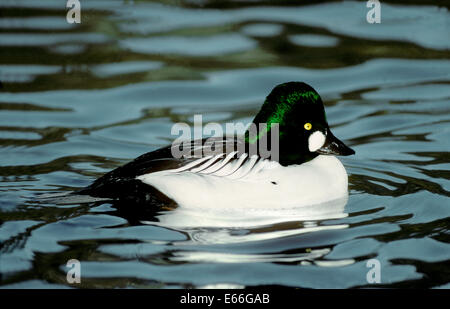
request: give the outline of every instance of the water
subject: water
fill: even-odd
[[[320,288],[374,287],[366,279],[368,259],[378,259],[381,267],[381,287],[449,287],[450,235],[449,170],[450,108],[449,14],[447,8],[433,6],[425,2],[407,6],[399,1],[382,4],[382,24],[367,24],[365,2],[336,2],[307,5],[294,4],[275,6],[267,2],[243,1],[82,1],[82,24],[72,25],[65,22],[65,1],[2,1],[0,5],[0,79],[3,85],[0,94],[0,287],[42,288],[91,287],[242,287],[271,285]],[[192,122],[194,114],[202,114],[204,122],[249,122],[270,90],[279,83],[293,80],[305,81],[318,90],[325,102],[328,118],[334,133],[356,151],[355,156],[341,158],[349,174],[349,199],[295,213],[254,213],[244,218],[232,213],[194,213],[185,210],[146,212],[102,202],[61,205],[35,200],[39,193],[63,193],[86,186],[102,174],[146,152],[157,149],[176,138],[169,133],[174,122]],[[81,260],[82,283],[78,285],[66,283],[67,260]]]

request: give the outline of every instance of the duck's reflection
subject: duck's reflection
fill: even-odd
[[[210,211],[179,208],[161,213],[155,216],[156,221],[144,221],[140,223],[161,226],[181,231],[189,235],[189,240],[175,244],[184,250],[174,250],[169,259],[174,262],[230,263],[265,262],[287,263],[310,264],[328,254],[332,248],[312,248],[308,245],[302,245],[300,235],[317,231],[348,228],[348,224],[324,224],[327,220],[347,217],[345,206],[347,202],[347,197],[341,199],[321,204],[298,208],[270,210]],[[293,235],[292,243],[287,245],[293,252],[281,252],[276,244],[283,239]],[[346,261],[338,261],[342,264]],[[347,261],[348,264],[354,261]]]
[[[306,229],[317,228],[313,222],[325,220],[343,218],[347,216],[345,212],[345,205],[347,204],[348,196],[340,199],[319,204],[294,208],[264,209],[245,209],[244,204],[242,209],[223,210],[182,208],[182,207],[167,211],[162,212],[155,216],[158,222],[149,222],[144,220],[146,224],[156,224],[173,228],[244,228],[252,228],[261,231],[265,228],[266,231],[276,232],[276,230],[290,229],[291,225],[289,222],[302,222]]]
[[[144,205],[114,202],[109,205],[115,210],[109,214],[119,216],[127,220],[129,225],[150,225],[162,227],[179,231],[188,236],[187,240],[171,242],[170,254],[165,254],[164,259],[177,263],[190,263],[194,262],[209,263],[246,263],[250,262],[261,263],[267,262],[284,263],[294,263],[304,265],[324,261],[328,265],[336,263],[340,265],[353,263],[353,260],[328,261],[323,259],[331,250],[333,246],[311,244],[311,240],[305,242],[303,235],[313,232],[348,228],[348,224],[336,224],[330,220],[343,218],[349,216],[345,211],[348,197],[320,204],[297,208],[264,210],[252,210],[248,209],[236,210],[217,210],[191,209],[180,207],[173,209],[156,211]],[[148,238],[142,239],[142,245],[153,243],[152,236],[148,234]],[[153,260],[151,256],[141,256],[142,259]]]
[[[114,214],[127,220],[131,225],[140,224],[147,224],[182,230],[214,230],[218,228],[231,231],[242,230],[252,231],[251,234],[282,233],[298,229],[301,225],[301,230],[307,232],[316,230],[336,228],[332,225],[318,226],[319,222],[326,220],[344,218],[349,215],[344,211],[348,200],[348,196],[324,203],[299,207],[266,209],[247,209],[244,204],[241,209],[217,209],[189,208],[183,207],[167,208],[161,207],[157,209],[140,204],[110,200],[106,200],[85,196],[65,194],[55,194],[46,196],[40,196],[38,200],[41,203],[52,203],[58,205],[67,205],[86,204],[98,205],[104,203],[110,204],[115,210]],[[231,233],[232,237],[240,237],[249,236],[241,233]]]

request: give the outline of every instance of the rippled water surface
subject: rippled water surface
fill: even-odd
[[[366,23],[366,2],[322,2],[318,4],[274,3],[254,1],[82,1],[82,24],[67,24],[65,1],[0,1],[0,287],[153,287],[236,287],[273,285],[312,288],[373,287],[366,279],[368,259],[377,259],[381,266],[381,287],[450,287],[450,243],[449,163],[450,137],[450,14],[442,1],[435,2],[441,7],[418,1],[413,5],[382,1],[381,24]],[[293,80],[305,81],[318,90],[325,102],[328,119],[335,135],[357,151],[355,156],[341,158],[349,174],[349,199],[290,213],[254,213],[244,217],[232,212],[193,213],[182,209],[153,212],[101,202],[61,205],[35,200],[39,193],[63,193],[86,186],[102,174],[146,152],[153,150],[172,142],[171,127],[176,122],[192,122],[194,114],[203,114],[203,121],[249,123],[270,90],[279,83]],[[66,261],[77,258],[81,263],[82,283],[74,286],[66,282]]]

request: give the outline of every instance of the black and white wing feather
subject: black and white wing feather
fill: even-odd
[[[203,175],[208,175],[233,179],[241,179],[262,169],[270,162],[255,155],[251,156],[245,151],[245,142],[240,139],[234,138],[211,138],[207,139],[192,141],[171,145],[142,155],[131,162],[112,171],[99,178],[91,185],[77,192],[80,194],[88,194],[94,196],[101,197],[120,198],[124,196],[130,197],[142,195],[142,191],[148,191],[149,186],[144,184],[138,179],[139,177],[162,171],[166,171],[172,173],[184,173],[188,172]],[[175,150],[182,150],[183,155],[179,157],[174,156]]]

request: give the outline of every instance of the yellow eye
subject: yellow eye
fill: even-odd
[[[312,126],[311,123],[305,123],[304,128],[307,130],[311,130]]]

